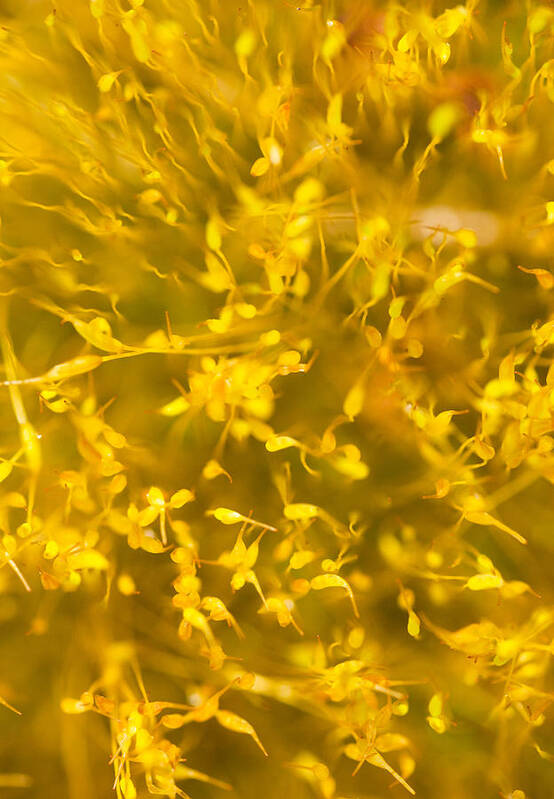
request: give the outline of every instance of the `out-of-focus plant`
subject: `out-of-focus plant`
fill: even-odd
[[[428,797],[546,799],[554,790],[552,495],[554,479],[554,276],[554,11],[548,3],[470,0],[453,8],[437,1],[249,0],[245,3],[148,0],[4,0],[0,5],[0,631],[3,655],[0,666],[0,785],[3,794],[80,799],[233,795],[333,799],[387,796],[388,789]]]

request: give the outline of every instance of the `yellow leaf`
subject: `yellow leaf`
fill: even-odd
[[[220,250],[222,243],[221,233],[218,222],[214,217],[207,222],[205,234],[206,236],[206,242],[209,248],[214,251]]]
[[[86,712],[91,709],[92,705],[77,699],[69,698],[63,698],[60,703],[61,711],[67,714],[80,714]]]
[[[296,189],[294,195],[294,200],[301,205],[306,205],[316,202],[322,198],[325,192],[325,188],[321,182],[313,177],[308,177]]]
[[[291,557],[289,563],[289,568],[292,570],[297,570],[302,568],[306,565],[311,562],[316,558],[316,553],[309,551],[305,550],[295,552]]]
[[[90,8],[92,16],[97,19],[102,17],[104,10],[104,4],[105,0],[90,0]]]
[[[147,205],[153,205],[163,199],[163,195],[159,190],[155,188],[151,188],[144,191],[139,194],[139,200],[143,203]]]
[[[268,171],[270,163],[266,157],[262,156],[255,160],[250,169],[250,174],[254,177],[259,177],[263,175]]]
[[[144,63],[148,61],[151,55],[151,51],[146,42],[144,35],[146,27],[144,20],[138,20],[136,21],[132,18],[126,16],[121,24],[123,28],[129,36],[134,55],[138,61]]]
[[[149,504],[159,507],[163,507],[165,505],[165,501],[164,496],[160,488],[153,486],[147,491],[146,498]]]
[[[224,524],[229,525],[244,521],[244,516],[236,511],[227,508],[219,507],[213,511],[214,517],[219,521]]]
[[[402,777],[402,776],[391,767],[379,752],[375,752],[367,757],[367,761],[371,764],[377,767],[385,770],[391,774],[410,794],[415,795],[415,791],[411,787]]]
[[[254,51],[256,43],[256,33],[251,29],[248,28],[241,32],[234,45],[235,52],[239,58],[248,58]]]
[[[375,741],[375,748],[382,752],[396,751],[400,749],[408,748],[410,745],[410,740],[403,735],[391,733],[385,733],[378,736]]]
[[[474,511],[472,512],[466,513],[465,518],[471,523],[484,526],[493,526],[507,533],[523,544],[527,544],[527,540],[514,530],[493,517],[492,515],[487,512],[481,511]]]
[[[162,725],[168,729],[177,729],[183,726],[186,720],[185,715],[176,713],[174,714],[167,714],[162,717],[161,720]]]
[[[335,94],[329,103],[327,113],[327,122],[330,134],[336,136],[340,136],[342,129],[342,107],[343,99],[341,94]]]
[[[434,694],[429,702],[428,709],[431,716],[435,717],[439,717],[442,715],[444,706],[442,694],[438,694]]]
[[[147,527],[155,521],[158,516],[160,511],[159,507],[151,505],[147,507],[139,513],[137,518],[138,524],[142,527]]]
[[[97,83],[98,88],[101,93],[106,93],[110,91],[116,79],[120,72],[111,72],[105,74],[100,77]]]
[[[108,561],[105,556],[96,550],[92,549],[84,549],[78,552],[67,556],[67,562],[70,569],[74,570],[87,569],[106,570],[109,565]]]
[[[409,612],[407,630],[412,637],[417,638],[420,632],[420,620],[416,613],[412,611]]]
[[[370,471],[368,465],[359,460],[355,460],[345,457],[336,457],[331,460],[332,466],[340,473],[354,480],[362,480],[368,477]]]
[[[0,482],[6,479],[11,473],[13,469],[13,464],[8,461],[0,462]]]
[[[292,520],[306,520],[316,518],[320,512],[320,508],[315,505],[307,503],[297,503],[286,505],[284,509],[284,514],[287,519]]]
[[[363,407],[365,398],[365,393],[363,383],[358,382],[351,388],[345,398],[343,405],[343,412],[351,419],[357,416],[361,411]]]
[[[440,141],[447,137],[452,131],[457,124],[461,117],[461,112],[460,107],[457,103],[451,102],[445,102],[436,107],[432,112],[427,123],[428,129],[433,139]]]
[[[499,588],[503,585],[503,579],[499,575],[491,574],[476,574],[469,578],[465,586],[471,590],[475,591]]]
[[[69,400],[65,398],[61,398],[47,404],[48,408],[53,412],[59,414],[67,412],[71,408],[71,404]]]
[[[125,468],[123,464],[111,458],[103,458],[101,464],[100,470],[102,475],[106,477],[110,477],[117,474]]]
[[[290,436],[280,435],[272,435],[265,443],[266,449],[270,452],[276,452],[286,448],[299,446],[299,442]]]
[[[183,396],[179,396],[160,408],[158,412],[162,415],[169,417],[177,416],[189,409],[190,403]]]
[[[118,432],[106,426],[103,431],[104,437],[109,444],[113,447],[117,449],[125,447],[127,443],[125,436]]]
[[[359,617],[359,613],[352,590],[348,582],[339,575],[335,574],[324,574],[314,577],[310,582],[311,589],[319,590],[336,587],[345,589],[351,601],[356,617]]]
[[[137,593],[136,585],[132,577],[128,574],[120,574],[117,579],[117,587],[120,593],[125,596],[130,596]]]
[[[439,734],[443,734],[447,729],[445,720],[444,719],[431,716],[427,717],[427,721],[429,725],[435,732]]]
[[[232,731],[239,733],[246,734],[252,737],[267,758],[268,755],[252,725],[244,719],[235,714],[225,710],[219,710],[216,714],[217,721],[224,727]]]
[[[208,480],[212,480],[221,475],[226,476],[232,483],[232,479],[228,472],[215,460],[212,459],[206,463],[202,471],[203,477]]]
[[[119,782],[119,787],[124,798],[125,799],[136,799],[137,794],[135,786],[131,778],[129,777],[121,776]],[[139,732],[144,732],[143,730],[139,730]]]
[[[85,355],[66,362],[60,363],[53,367],[46,373],[45,378],[49,380],[64,380],[76,376],[87,373],[99,367],[103,362],[102,356]]]
[[[185,489],[181,489],[172,495],[169,503],[171,508],[175,508],[176,509],[181,508],[185,504],[190,502],[194,500],[194,494],[189,490]]]

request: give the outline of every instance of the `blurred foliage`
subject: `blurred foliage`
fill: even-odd
[[[373,799],[409,793],[432,799],[546,799],[554,794],[552,495],[554,479],[554,273],[554,8],[533,0],[467,0],[464,6],[430,1],[276,0],[177,0],[0,0],[0,637],[0,795],[76,799],[231,796],[303,799]]]

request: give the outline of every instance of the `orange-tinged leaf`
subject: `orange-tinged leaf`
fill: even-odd
[[[519,269],[525,273],[534,275],[542,288],[549,290],[554,286],[554,275],[548,270],[540,268],[526,268],[522,266],[518,266]]]

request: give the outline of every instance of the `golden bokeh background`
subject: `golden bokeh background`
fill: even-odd
[[[287,0],[0,0],[0,796],[30,799],[141,799],[149,795],[283,799],[378,799],[415,793],[425,799],[549,799],[554,792],[552,531],[554,283],[554,8],[537,0],[471,0],[456,6],[437,0],[306,0],[301,6]]]

